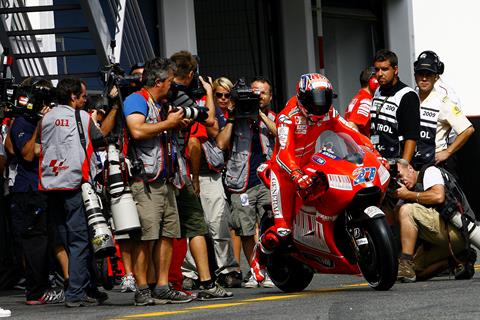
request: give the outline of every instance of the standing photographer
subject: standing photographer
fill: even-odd
[[[137,255],[135,265],[135,275],[138,289],[135,293],[135,305],[151,305],[156,303],[175,303],[190,302],[192,298],[169,287],[168,282],[168,273],[172,256],[172,240],[180,236],[180,228],[178,212],[171,178],[175,174],[173,164],[176,153],[172,131],[187,126],[191,121],[184,118],[183,110],[166,110],[166,107],[160,104],[161,100],[166,98],[169,89],[174,76],[175,65],[169,59],[155,58],[146,63],[143,75],[144,87],[139,91],[128,96],[125,101],[123,110],[131,139],[130,141],[131,155],[136,154],[137,158],[132,161],[139,164],[132,185],[132,193],[136,202],[142,230],[141,239],[136,245]],[[147,272],[150,259],[153,255],[157,280],[155,289],[152,294],[147,284]]]
[[[68,255],[69,282],[65,291],[65,306],[70,307],[76,307],[97,305],[109,298],[105,293],[99,292],[93,280],[92,265],[92,257],[86,215],[82,195],[81,184],[91,181],[90,170],[93,163],[93,149],[104,144],[103,135],[93,123],[88,113],[82,110],[86,101],[86,84],[77,78],[65,78],[58,83],[57,90],[58,105],[43,117],[39,127],[40,137],[40,144],[35,144],[35,153],[40,155],[39,182],[39,190],[47,191],[49,198],[55,201],[49,201],[50,209],[54,216],[57,232],[64,242]]]
[[[51,289],[49,282],[49,259],[51,255],[47,227],[47,202],[46,195],[38,191],[38,159],[34,153],[35,141],[37,137],[37,122],[40,118],[38,114],[45,115],[50,109],[50,91],[52,87],[51,82],[41,78],[27,78],[18,89],[15,103],[20,115],[16,117],[9,134],[17,164],[17,172],[12,190],[12,200],[10,208],[12,217],[14,236],[18,238],[21,245],[25,264],[26,292],[26,304],[31,305],[60,303],[64,301],[64,293],[62,289],[58,290]]]
[[[261,182],[257,175],[257,168],[265,161],[271,157],[276,137],[275,113],[269,109],[272,98],[272,90],[270,82],[265,79],[258,78],[251,83],[252,89],[237,84],[231,92],[257,93],[258,109],[250,111],[251,106],[245,107],[241,98],[234,101],[234,110],[229,115],[226,126],[218,135],[216,140],[219,148],[223,150],[230,150],[230,157],[227,163],[225,182],[226,187],[232,194],[231,198],[232,204],[232,226],[241,238],[243,248],[247,261],[251,261],[255,244],[255,238],[257,225],[264,213],[263,206],[270,204],[270,192]],[[267,276],[261,285],[252,276],[244,286],[248,288],[256,287],[260,285],[273,288],[273,284]],[[250,116],[244,116],[246,112]]]

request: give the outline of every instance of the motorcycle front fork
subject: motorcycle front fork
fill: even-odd
[[[346,212],[345,227],[350,238],[352,247],[357,260],[359,259],[363,252],[368,250],[368,240],[366,235],[364,229],[359,226],[358,223],[353,223],[352,221],[353,219],[350,213]]]

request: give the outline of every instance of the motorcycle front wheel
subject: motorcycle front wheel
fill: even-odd
[[[290,256],[282,254],[277,254],[273,253],[267,257],[267,271],[273,283],[281,290],[285,292],[298,292],[304,290],[310,283],[313,277],[313,271],[304,264]]]
[[[394,244],[394,239],[390,228],[384,218],[378,218],[365,221],[360,227],[364,233],[367,242],[359,246],[359,252],[358,265],[364,277],[372,288],[376,290],[389,290],[394,284],[397,278],[398,270],[398,262],[397,255]]]

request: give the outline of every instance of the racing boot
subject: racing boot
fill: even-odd
[[[277,226],[278,219],[275,219],[275,225],[268,228],[261,236],[259,240],[255,246],[253,255],[251,263],[251,271],[255,278],[259,283],[263,281],[265,277],[265,271],[264,273],[265,266],[263,261],[265,254],[270,254],[277,248],[284,243],[291,233],[291,229],[285,228],[283,223]]]

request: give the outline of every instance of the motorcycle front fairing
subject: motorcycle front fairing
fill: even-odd
[[[361,204],[365,208],[377,205],[388,186],[389,176],[388,170],[381,164],[376,155],[366,147],[358,146],[349,135],[326,130],[317,140],[317,152],[311,157],[310,161],[304,168],[304,172],[313,177],[321,173],[326,178],[324,182],[327,186],[318,184],[310,189],[304,200],[297,196],[293,236],[294,240],[303,257],[315,264],[316,269],[323,273],[347,273],[354,274],[359,272],[358,267],[347,261],[335,240],[336,226],[336,221],[339,216],[345,213],[347,208],[351,208],[352,204],[360,206],[355,200],[364,193],[378,193],[379,199],[371,197]],[[297,257],[302,261],[302,257]]]

